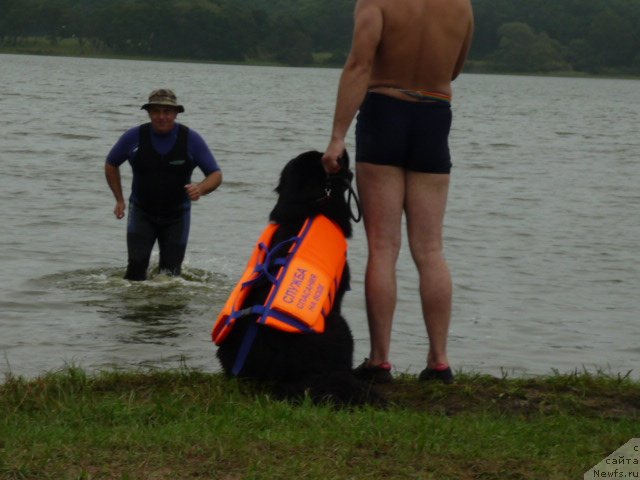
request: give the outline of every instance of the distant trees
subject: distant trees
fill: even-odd
[[[640,74],[640,31],[637,27],[640,23],[640,0],[525,0],[517,2],[510,0],[472,0],[476,19],[476,32],[470,58],[476,61],[482,61],[486,69],[521,72],[544,72],[573,70],[594,73],[631,73]]]
[[[637,59],[640,52],[638,27],[640,23],[634,21],[626,15],[625,17],[610,9],[606,9],[598,14],[592,19],[585,37],[592,60],[588,62],[582,57],[582,62],[596,70],[605,67],[624,67],[631,64]],[[637,8],[639,2],[635,2]]]
[[[85,51],[133,55],[201,60],[275,62],[293,65],[303,65],[321,62],[334,65],[343,65],[350,45],[354,2],[343,0],[0,0],[0,47],[13,48],[26,38],[37,37],[55,45],[65,39],[73,39]],[[640,0],[472,0],[476,21],[476,30],[470,56],[470,67],[481,71],[546,72],[575,70],[593,73],[640,73]]]
[[[560,52],[561,48],[559,42],[552,40],[546,33],[536,34],[529,25],[519,22],[510,22],[500,26],[498,30],[500,40],[497,50],[490,55],[489,59],[493,61],[499,69],[517,72],[549,72],[568,69],[568,64],[564,61]]]

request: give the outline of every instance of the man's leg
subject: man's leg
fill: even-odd
[[[371,346],[369,365],[375,366],[388,361],[389,355],[392,322],[397,298],[396,267],[401,241],[401,223],[405,191],[405,172],[402,168],[358,162],[356,166],[356,179],[363,212],[363,217],[368,243],[368,258],[365,277],[365,294]]]
[[[423,314],[429,340],[429,351],[426,364],[431,369],[448,365],[447,350],[447,340],[451,316],[452,290],[451,276],[444,256],[443,245],[443,223],[450,177],[448,174],[433,174],[414,172],[407,172],[405,205],[409,241],[411,253],[419,273],[419,285]]]
[[[152,250],[156,239],[156,230],[154,225],[141,210],[134,205],[130,203],[127,227],[127,239],[128,261],[127,269],[124,278],[129,280],[136,281],[146,280],[147,276],[147,271]]]
[[[169,219],[162,227],[159,233],[158,240],[160,253],[159,264],[159,270],[164,273],[175,276],[180,275],[181,271],[181,266],[185,255],[188,239],[190,227],[190,218],[191,210],[187,209],[179,216],[173,219]]]

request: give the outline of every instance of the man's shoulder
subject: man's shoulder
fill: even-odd
[[[131,142],[137,142],[139,138],[139,134],[141,125],[139,125],[130,128],[123,133],[120,139],[120,142],[130,143]]]
[[[203,140],[202,136],[195,130],[183,124],[180,124],[180,127],[186,129],[189,141],[190,140],[199,141]]]
[[[109,153],[107,159],[107,163],[117,166],[125,162],[132,152],[139,144],[139,134],[140,126],[136,126],[130,128],[123,133],[118,140]]]

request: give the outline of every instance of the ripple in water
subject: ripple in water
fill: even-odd
[[[132,282],[123,278],[124,268],[102,268],[61,272],[45,276],[35,281],[34,284],[44,289],[58,289],[73,293],[74,302],[99,313],[102,318],[115,322],[125,322],[137,327],[133,330],[125,329],[128,333],[118,335],[118,339],[124,343],[149,343],[164,344],[169,339],[181,337],[188,329],[188,319],[209,311],[213,316],[213,306],[223,303],[229,292],[231,284],[225,275],[185,266],[181,276],[173,277],[158,272],[157,268],[151,271],[148,281]]]

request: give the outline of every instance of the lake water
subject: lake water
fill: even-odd
[[[219,370],[210,336],[211,324],[244,266],[275,199],[273,189],[283,163],[303,150],[325,148],[328,139],[339,70],[0,55],[0,220],[0,372],[31,377],[71,364],[88,369],[193,366],[210,372]],[[542,374],[587,369],[638,376],[640,289],[639,250],[640,228],[640,81],[630,80],[464,75],[455,82],[453,128],[451,142],[454,166],[445,229],[446,252],[454,279],[454,305],[449,352],[453,367],[485,373]],[[150,90],[162,86],[173,87],[187,110],[179,119],[204,136],[223,169],[225,182],[218,191],[194,204],[191,236],[182,279],[157,276],[140,284],[122,280],[125,258],[125,221],[113,217],[114,201],[104,179],[103,166],[106,153],[124,130],[147,120],[140,108]],[[399,297],[395,318],[391,359],[398,371],[416,373],[424,367],[426,340],[417,297],[417,277],[405,244],[399,262]],[[344,310],[356,337],[356,363],[369,352],[362,282],[366,252],[363,228],[359,223],[349,247],[354,289],[345,297]],[[130,168],[122,168],[126,196],[130,186]]]

